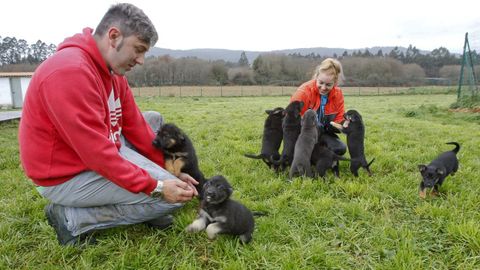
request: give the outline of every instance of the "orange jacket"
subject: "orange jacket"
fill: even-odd
[[[291,97],[290,102],[295,101],[304,101],[304,106],[300,114],[303,115],[307,109],[313,109],[314,111],[318,111],[320,104],[320,95],[318,89],[315,78],[302,84],[295,92]],[[328,99],[327,103],[325,107],[325,116],[330,116],[329,118],[335,122],[340,123],[343,121],[344,111],[344,99],[343,94],[341,90],[338,86],[334,86],[332,90],[328,93]]]

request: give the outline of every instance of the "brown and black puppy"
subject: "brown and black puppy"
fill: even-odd
[[[314,147],[311,158],[311,164],[315,166],[316,172],[316,176],[325,177],[327,169],[331,169],[335,176],[339,178],[339,160],[350,160],[342,156],[338,155],[331,150],[323,143],[319,141]]]
[[[305,175],[308,177],[313,177],[314,175],[312,171],[311,164],[311,157],[313,149],[318,139],[318,133],[316,117],[317,117],[316,112],[309,108],[305,113],[302,119],[301,124],[301,132],[297,140],[295,145],[293,161],[290,169],[289,178],[292,179],[293,177]]]
[[[203,190],[203,194],[198,215],[196,219],[186,228],[186,232],[198,232],[205,229],[209,239],[215,239],[218,234],[228,234],[238,236],[243,243],[247,243],[251,241],[255,225],[254,217],[251,211],[242,204],[229,198],[234,190],[225,177],[219,175],[213,177],[205,183]]]
[[[425,188],[433,188],[433,193],[434,195],[438,194],[438,189],[443,183],[445,179],[448,175],[453,175],[458,171],[459,162],[456,155],[460,149],[460,145],[456,142],[449,142],[445,144],[451,144],[456,146],[453,150],[445,152],[441,154],[434,160],[430,164],[426,165],[418,165],[418,167],[422,176],[422,181],[419,188],[419,196],[425,199],[426,195]]]
[[[282,122],[284,115],[285,109],[278,107],[272,110],[267,110],[265,111],[268,115],[265,121],[263,133],[261,153],[258,155],[248,154],[244,154],[247,158],[261,159],[272,169],[278,170],[279,165],[273,164],[271,160],[278,160],[280,157],[279,150],[283,137]]]
[[[195,187],[200,195],[205,180],[203,173],[200,171],[196,154],[193,144],[187,135],[178,127],[172,123],[166,123],[160,127],[155,138],[152,143],[157,148],[163,151],[165,160],[165,166],[167,171],[178,177],[181,172],[187,173],[200,183]]]
[[[300,101],[292,101],[285,109],[285,115],[282,122],[283,136],[283,147],[282,154],[279,160],[272,160],[272,163],[280,166],[280,170],[285,170],[291,163],[293,159],[294,154],[295,144],[300,133],[301,129],[301,117],[300,113],[304,105],[304,103]]]
[[[372,173],[369,167],[372,163],[375,160],[373,159],[368,163],[365,156],[364,143],[365,131],[365,127],[361,116],[359,112],[355,110],[348,110],[344,115],[345,122],[344,120],[343,126],[334,122],[330,122],[331,125],[340,130],[347,135],[347,145],[351,160],[350,169],[354,176],[358,177],[358,171],[360,167],[363,167],[368,173],[370,177]]]

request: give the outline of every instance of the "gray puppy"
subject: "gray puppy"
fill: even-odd
[[[218,234],[227,234],[239,236],[242,243],[247,243],[251,241],[255,223],[252,212],[242,204],[229,198],[234,190],[224,176],[216,175],[206,182],[203,188],[203,194],[197,219],[192,222],[186,229],[187,232],[198,232],[205,229],[209,239],[215,239]]]
[[[309,108],[305,113],[302,119],[301,126],[301,131],[295,144],[294,155],[292,164],[290,170],[289,178],[291,179],[297,176],[305,175],[308,177],[313,177],[314,175],[312,171],[310,158],[315,145],[318,139],[318,134],[316,116],[316,112]]]
[[[445,144],[451,144],[456,146],[453,150],[445,152],[441,154],[434,160],[430,164],[426,165],[417,165],[423,178],[419,188],[419,195],[422,199],[426,197],[425,188],[433,188],[433,194],[437,194],[439,186],[441,186],[443,182],[448,175],[454,175],[458,169],[459,163],[456,155],[460,149],[460,145],[456,142],[449,142]]]

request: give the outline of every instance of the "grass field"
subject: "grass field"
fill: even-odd
[[[457,99],[454,95],[403,95],[395,96],[346,97],[347,109],[356,109],[362,113],[366,126],[366,159],[377,158],[371,167],[374,173],[371,178],[362,170],[358,178],[352,177],[346,162],[341,163],[341,179],[336,179],[329,173],[326,180],[297,179],[292,183],[285,182],[286,174],[277,175],[260,161],[244,158],[243,153],[257,153],[260,148],[265,109],[288,105],[288,96],[268,97],[136,98],[142,110],[156,110],[162,112],[167,122],[175,122],[189,134],[196,147],[201,169],[208,176],[219,174],[226,176],[235,188],[234,197],[253,210],[266,211],[269,215],[256,218],[256,228],[251,245],[243,245],[235,238],[223,236],[214,241],[208,241],[205,233],[187,234],[183,230],[195,217],[198,203],[195,199],[177,213],[173,229],[164,232],[139,225],[109,229],[97,234],[98,245],[81,248],[58,246],[53,229],[47,223],[42,209],[48,202],[37,194],[32,184],[23,174],[19,166],[17,139],[18,122],[0,125],[0,269],[480,269],[480,180],[478,176],[480,165],[480,113],[449,112],[447,107]],[[449,176],[440,190],[442,195],[421,200],[418,196],[419,173],[416,165],[429,162],[440,153],[454,148],[444,142],[457,141],[462,147],[459,153],[460,167],[455,176]]]

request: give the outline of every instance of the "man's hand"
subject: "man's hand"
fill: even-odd
[[[178,177],[179,179],[188,184],[194,190],[195,196],[198,196],[198,193],[196,187],[195,189],[195,185],[197,185],[200,183],[188,174],[184,173],[180,173],[180,175]]]
[[[176,179],[167,179],[163,181],[162,196],[164,200],[170,203],[186,202],[191,200],[197,193],[196,189],[190,184],[186,182]]]

